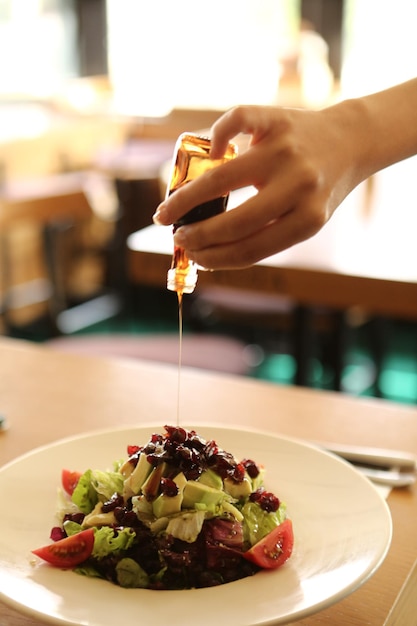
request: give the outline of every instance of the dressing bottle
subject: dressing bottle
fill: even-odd
[[[223,157],[215,160],[210,158],[210,139],[193,133],[184,133],[179,136],[175,147],[171,174],[167,190],[167,196],[206,171],[219,165],[237,156],[237,147],[230,142]],[[198,277],[196,264],[189,260],[182,248],[175,246],[171,265],[167,277],[167,289],[177,292],[180,301],[184,293],[193,293]],[[173,226],[173,234],[180,226],[203,220],[221,213],[226,210],[229,194],[222,196],[196,206],[178,220]]]

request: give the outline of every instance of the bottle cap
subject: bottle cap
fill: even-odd
[[[167,271],[167,289],[179,293],[191,294],[194,290],[198,279],[197,267],[195,264],[190,262],[186,270],[185,271],[178,268],[173,268]]]

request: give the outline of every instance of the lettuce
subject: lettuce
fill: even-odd
[[[130,588],[147,588],[149,584],[149,577],[137,562],[130,558],[123,558],[116,564],[116,570],[117,582],[121,587]]]
[[[282,503],[276,512],[268,512],[262,509],[256,502],[249,501],[244,504],[241,510],[244,518],[243,525],[244,538],[252,546],[268,534],[277,526],[285,520],[286,516],[286,509],[285,504]]]
[[[133,529],[128,527],[116,531],[112,528],[104,525],[103,527],[95,529],[94,544],[92,556],[98,559],[103,558],[111,553],[128,550],[131,547],[135,539],[136,535]]]
[[[89,469],[82,474],[74,491],[71,498],[73,503],[77,505],[81,512],[88,514],[94,509],[99,500],[103,502],[109,500],[115,492],[122,493],[124,479],[122,475],[118,472],[95,470]]]
[[[120,473],[110,471],[106,472],[99,470],[93,470],[91,474],[91,481],[95,490],[100,497],[99,499],[103,501],[109,500],[114,493],[122,493],[123,489],[124,479]]]
[[[81,512],[88,514],[93,510],[98,501],[98,495],[92,484],[92,470],[88,470],[81,475],[72,495],[71,498],[74,504],[76,504]]]

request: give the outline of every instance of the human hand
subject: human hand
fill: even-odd
[[[327,222],[339,204],[362,178],[355,155],[358,132],[349,108],[340,104],[321,111],[312,111],[256,106],[237,107],[226,113],[213,125],[211,133],[212,143],[211,158],[220,158],[224,153],[228,142],[242,132],[251,136],[250,147],[236,158],[205,173],[178,190],[160,205],[154,217],[156,223],[168,225],[197,205],[240,188],[254,186],[258,192],[237,207],[213,218],[179,228],[175,235],[175,244],[185,250],[188,257],[202,267],[212,269],[245,267],[312,236]]]

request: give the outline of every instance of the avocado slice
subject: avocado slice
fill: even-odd
[[[165,517],[180,512],[183,499],[183,494],[184,488],[187,483],[187,481],[183,473],[181,472],[173,479],[178,488],[178,493],[174,496],[168,496],[164,494],[160,494],[152,503],[153,514],[158,518]]]
[[[183,508],[195,508],[195,504],[201,504],[210,509],[219,504],[224,499],[225,494],[222,490],[216,489],[198,481],[189,480],[184,488],[183,499]]]
[[[223,482],[221,477],[211,469],[206,469],[208,470],[204,470],[198,480],[199,483],[204,484],[218,490],[223,490]]]
[[[142,492],[146,497],[147,499],[151,500],[157,496],[159,491],[161,478],[163,477],[167,464],[163,463],[153,468],[151,472],[145,481],[142,486]]]
[[[123,497],[124,495],[125,500],[133,495],[137,495],[140,491],[142,487],[152,470],[152,465],[149,463],[145,454],[140,454],[137,464],[133,471],[124,482]]]
[[[228,494],[233,498],[237,499],[237,500],[248,497],[252,491],[252,482],[249,477],[245,476],[242,482],[236,482],[230,478],[226,478],[224,481],[224,488],[227,494]]]

